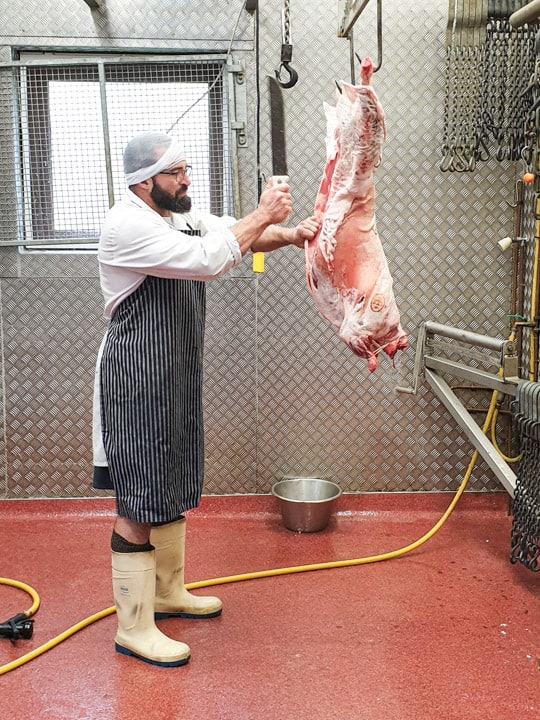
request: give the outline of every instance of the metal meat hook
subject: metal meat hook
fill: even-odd
[[[275,71],[275,75],[278,82],[282,88],[287,89],[293,87],[298,81],[298,73],[291,67],[287,61],[282,61],[279,69]],[[283,68],[288,74],[289,78],[286,82],[281,79],[281,72]]]
[[[383,45],[382,24],[382,0],[377,0],[377,63],[378,64],[374,65],[373,72],[375,73],[381,68],[382,64]],[[362,59],[355,51],[355,56],[361,65]]]
[[[380,68],[382,64],[382,59],[380,55],[378,55],[378,60],[377,64],[373,69],[373,73],[377,72]],[[357,52],[355,52],[355,56],[360,65],[361,65],[362,61],[362,59]]]

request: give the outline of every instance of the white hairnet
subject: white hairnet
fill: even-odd
[[[130,141],[124,150],[123,159],[126,181],[128,186],[134,185],[150,178],[162,171],[186,159],[185,151],[174,138],[164,133],[150,131],[139,134]]]

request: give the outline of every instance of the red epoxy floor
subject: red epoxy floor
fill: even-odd
[[[191,645],[192,660],[185,668],[158,669],[114,652],[115,615],[98,621],[29,663],[0,676],[0,717],[4,720],[259,720],[525,720],[540,717],[540,575],[509,562],[508,495],[466,494],[444,527],[423,546],[401,558],[371,564],[226,584],[207,591],[224,599],[223,617],[206,621],[168,620],[158,623],[166,633]],[[205,498],[200,508],[188,515],[186,580],[190,582],[260,570],[363,557],[401,548],[419,538],[436,523],[452,498],[447,494],[343,495],[328,528],[320,533],[298,535],[283,528],[272,497]],[[81,620],[112,605],[109,547],[113,505],[109,499],[86,501],[0,501],[2,549],[0,576],[21,580],[38,590],[42,604],[35,618],[34,638],[13,645],[0,639],[0,666],[38,647]],[[19,590],[0,586],[0,622],[30,607],[30,598]]]

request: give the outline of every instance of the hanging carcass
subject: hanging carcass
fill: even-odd
[[[307,285],[320,314],[338,328],[339,336],[357,356],[368,359],[368,369],[373,372],[378,364],[378,355],[382,350],[392,359],[397,351],[407,346],[407,337],[400,325],[400,318],[393,293],[391,276],[375,222],[375,202],[374,173],[380,162],[382,145],[385,138],[385,125],[383,109],[371,85],[373,62],[366,57],[361,65],[361,85],[342,84],[335,108],[325,104],[327,123],[327,159],[315,206],[315,214],[321,222],[320,232],[306,247]]]

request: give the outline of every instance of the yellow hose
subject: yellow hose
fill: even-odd
[[[30,608],[23,614],[28,618],[32,617],[38,610],[40,605],[40,599],[38,593],[30,586],[19,581],[5,578],[0,578],[0,584],[14,587],[22,590],[31,596],[33,602]]]
[[[503,460],[509,463],[515,463],[521,461],[521,455],[513,457],[508,457],[499,447],[496,437],[496,424],[499,413],[499,406],[498,399],[499,393],[496,393],[497,396],[493,413],[490,425],[490,438],[493,445]],[[508,340],[513,343],[516,340],[513,332],[509,336]],[[498,371],[498,376],[502,378],[504,374],[502,366]],[[492,403],[493,401],[493,394],[492,396]]]
[[[535,237],[532,284],[531,291],[531,306],[530,321],[534,329],[537,330],[537,324],[538,320],[536,314],[538,311],[537,302],[539,277],[538,276],[540,268],[540,193],[536,194],[536,210]],[[537,380],[536,376],[537,356],[537,346],[533,332],[530,337],[529,358],[529,380],[533,381]],[[538,154],[538,164],[537,173],[540,172],[540,151]]]
[[[115,607],[113,606],[97,613],[76,624],[62,633],[36,649],[11,662],[0,667],[0,675],[4,674],[19,667],[37,657],[56,646],[85,627],[115,612]],[[0,584],[3,584],[4,579],[0,578]],[[9,581],[8,584],[10,584],[14,581]],[[35,589],[31,591],[35,594]]]
[[[479,455],[479,451],[475,450],[460,486],[449,506],[437,523],[429,531],[416,541],[400,549],[376,555],[353,559],[274,569],[218,578],[186,584],[188,590],[243,581],[318,570],[347,567],[378,562],[400,557],[424,544],[442,527],[453,511],[466,488]],[[38,648],[7,664],[0,666],[0,675],[15,669],[46,652],[89,625],[103,618],[115,613],[115,607],[112,606],[93,615],[78,623]],[[0,578],[0,584],[12,585],[21,588],[30,594],[34,600],[32,607],[25,613],[29,618],[31,611],[36,612],[39,606],[39,597],[36,591],[32,588],[16,581]],[[496,409],[497,397],[497,391],[494,391],[482,430],[486,435],[490,427]]]
[[[496,437],[496,424],[499,412],[497,407],[494,412],[493,417],[491,424],[491,441],[501,458],[508,463],[515,463],[521,461],[521,454],[514,457],[508,457],[501,449],[498,444]]]

